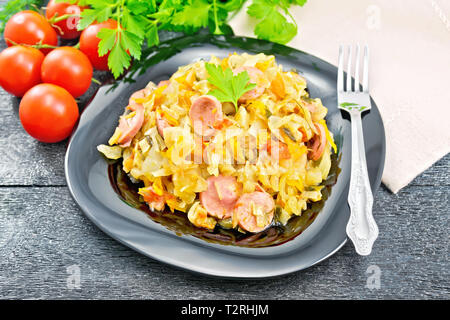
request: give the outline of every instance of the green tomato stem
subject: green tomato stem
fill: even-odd
[[[62,21],[71,17],[80,17],[80,15],[78,14],[66,14],[58,17],[56,13],[52,18],[48,19],[48,21],[50,24],[54,24],[58,22]]]
[[[218,23],[217,8],[216,1],[218,0],[213,0],[213,5],[214,19],[215,27],[214,34],[222,34],[222,32],[219,27]]]
[[[53,49],[58,48],[58,46],[54,46],[46,44],[39,43],[34,45],[18,43],[8,38],[5,38],[5,41],[8,42],[12,43],[15,46],[21,46],[30,47],[38,49],[44,49],[48,48]]]
[[[101,82],[95,78],[93,77],[92,76],[91,81],[94,82],[96,84],[101,85]]]

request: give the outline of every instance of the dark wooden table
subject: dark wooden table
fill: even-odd
[[[17,299],[31,298],[44,299],[48,298],[127,299],[133,298],[142,299],[305,299],[340,298],[367,299],[371,298],[420,299],[450,299],[449,231],[450,155],[445,157],[417,178],[397,195],[393,195],[383,185],[375,194],[374,214],[381,233],[369,258],[358,256],[349,242],[330,259],[303,271],[272,279],[249,281],[232,281],[204,277],[171,267],[141,255],[113,240],[92,224],[79,209],[69,193],[64,175],[64,158],[67,142],[56,144],[40,144],[25,133],[18,118],[18,100],[0,89],[0,298]],[[367,284],[378,270],[380,276],[379,288]],[[96,89],[94,84],[80,101],[85,102]],[[100,80],[105,74],[95,74]],[[2,39],[0,49],[5,47]]]

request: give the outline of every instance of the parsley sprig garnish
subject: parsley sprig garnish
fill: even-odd
[[[210,63],[206,63],[205,66],[209,76],[207,80],[216,88],[207,93],[216,97],[221,102],[229,102],[233,103],[237,112],[238,99],[245,93],[255,88],[256,84],[249,82],[250,78],[247,71],[242,71],[235,76],[230,68],[223,70],[221,66]]]

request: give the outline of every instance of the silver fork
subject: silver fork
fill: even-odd
[[[364,49],[363,74],[362,90],[361,90],[359,77],[360,57],[360,49],[359,44],[356,49],[356,62],[354,78],[354,89],[352,86],[352,46],[348,47],[348,63],[345,89],[344,85],[344,49],[341,44],[339,51],[339,61],[337,85],[338,99],[338,107],[343,110],[347,111],[351,117],[352,147],[351,175],[348,201],[350,208],[350,218],[346,228],[347,235],[352,241],[358,254],[363,255],[370,255],[373,244],[378,235],[378,228],[372,214],[373,197],[369,180],[366,161],[361,113],[371,109],[371,105],[369,93],[368,69],[369,67],[369,49],[367,44]]]

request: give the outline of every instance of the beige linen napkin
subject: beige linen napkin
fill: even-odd
[[[299,33],[288,45],[317,56],[337,66],[338,50],[339,44],[368,44],[371,50],[370,73],[370,91],[380,110],[385,125],[387,148],[385,167],[382,182],[395,193],[405,186],[418,175],[450,151],[450,0],[414,0],[408,1],[390,0],[309,0],[305,6],[293,8],[293,14],[299,26]],[[254,20],[246,15],[244,7],[230,22],[236,35],[253,36]]]

